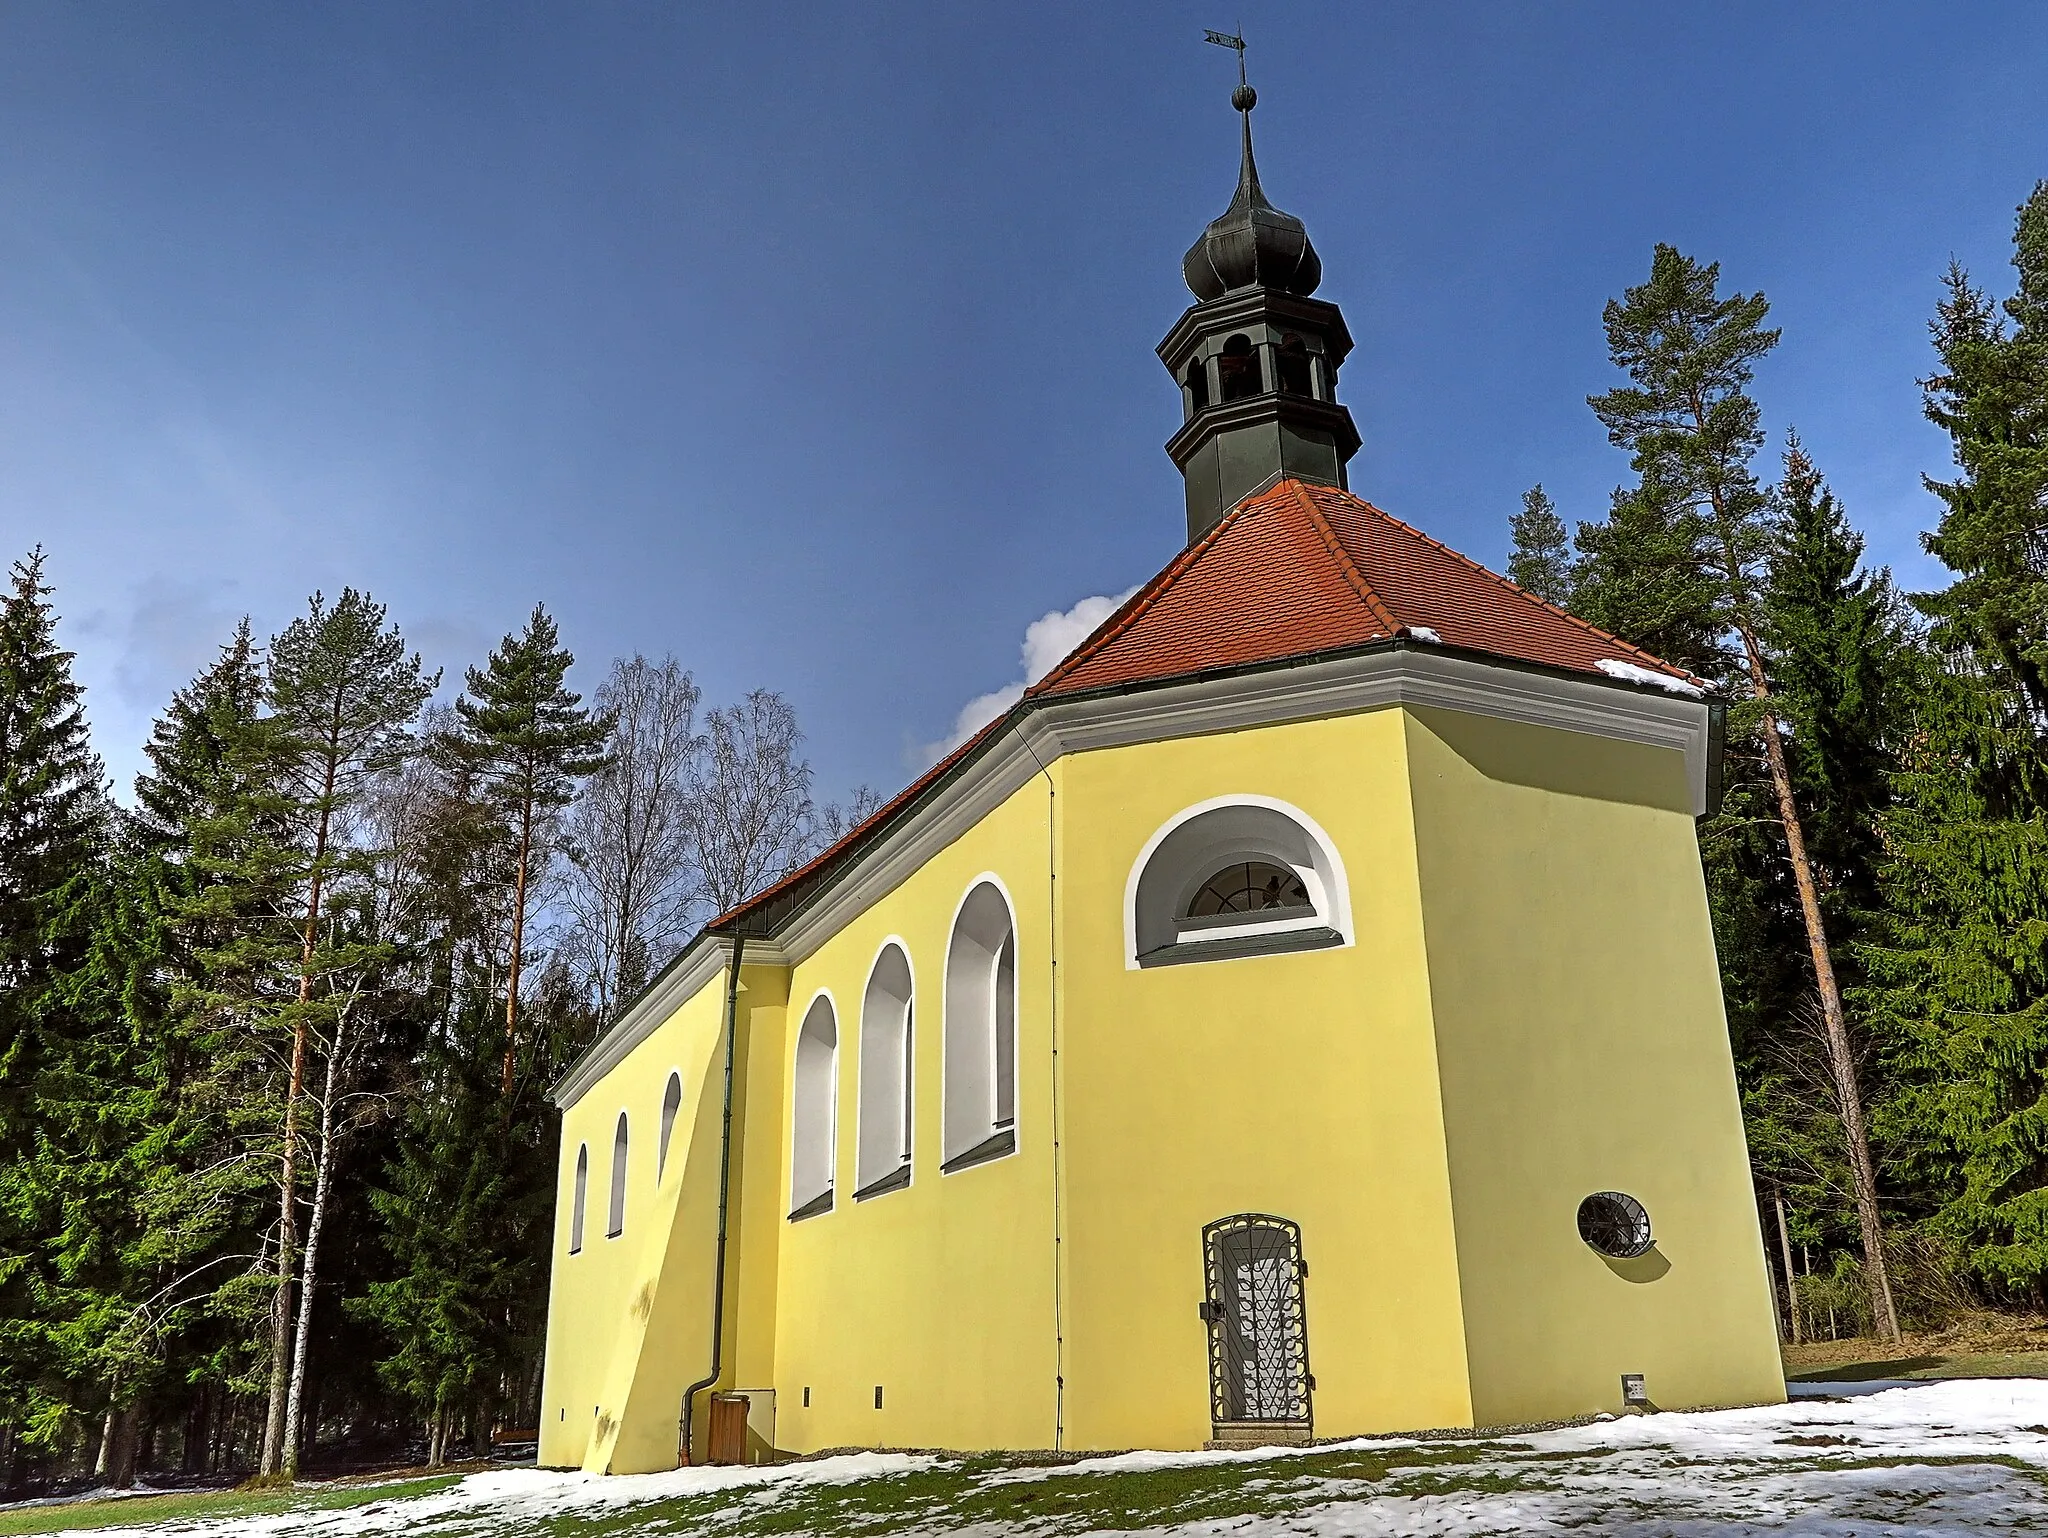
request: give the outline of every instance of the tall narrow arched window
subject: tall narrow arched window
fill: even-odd
[[[1188,414],[1192,416],[1206,409],[1209,403],[1209,389],[1206,359],[1196,358],[1188,364],[1185,374],[1185,382],[1188,393]]]
[[[861,1011],[855,1200],[908,1186],[911,1175],[912,1096],[911,1086],[913,995],[912,976],[907,956],[900,946],[891,942],[877,957],[866,988]]]
[[[791,1185],[791,1221],[829,1211],[833,1204],[833,1177],[836,1118],[838,1031],[830,998],[821,994],[805,1014],[796,1045],[793,1079]]]
[[[661,1107],[657,1159],[657,1181],[663,1178],[667,1153],[669,1149],[675,1120],[679,1112],[682,1093],[682,1085],[679,1073],[672,1072],[667,1082]]]
[[[1284,336],[1275,353],[1279,390],[1283,393],[1310,397],[1313,393],[1311,360],[1304,339],[1297,333],[1290,332]]]
[[[957,915],[946,958],[943,1097],[944,1169],[950,1172],[1016,1151],[1016,929],[1008,901],[992,880],[975,885]]]
[[[1249,337],[1243,334],[1234,334],[1227,338],[1218,357],[1218,366],[1221,402],[1225,403],[1262,394],[1264,390],[1259,357]]]
[[[570,1227],[569,1251],[572,1255],[581,1251],[583,1241],[587,1196],[588,1166],[588,1145],[579,1145],[574,1172]]]
[[[628,1143],[628,1121],[626,1113],[621,1111],[616,1124],[610,1182],[607,1237],[617,1237],[624,1231]]]

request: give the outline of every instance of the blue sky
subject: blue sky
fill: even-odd
[[[1522,489],[1541,480],[1570,517],[1596,517],[1625,468],[1583,402],[1610,382],[1598,314],[1668,240],[1771,298],[1786,339],[1757,382],[1773,433],[1794,424],[1883,559],[1915,586],[1938,580],[1917,544],[1945,443],[1918,415],[1928,319],[1951,254],[2003,293],[2013,208],[2048,166],[2048,6],[1990,5],[982,5],[48,4],[0,3],[0,537],[7,557],[44,542],[100,744],[124,790],[150,719],[245,611],[273,631],[317,588],[367,587],[452,677],[544,599],[592,683],[614,654],[675,652],[717,700],[763,685],[795,699],[825,794],[899,786],[970,700],[1023,676],[1027,626],[1150,576],[1184,536],[1177,477],[1161,450],[1179,409],[1152,349],[1186,303],[1178,256],[1228,200],[1236,166],[1232,59],[1200,33],[1241,23],[1251,41],[1261,167],[1269,195],[1307,221],[1358,344],[1341,386],[1364,435],[1353,488],[1495,565]]]

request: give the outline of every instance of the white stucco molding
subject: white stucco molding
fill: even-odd
[[[1058,757],[1072,753],[1409,705],[1445,709],[1682,752],[1695,816],[1707,810],[1712,713],[1704,701],[1592,677],[1579,678],[1476,659],[1424,643],[1112,693],[1025,703],[1023,713],[864,854],[791,915],[773,941],[747,940],[745,962],[798,964],[998,807]],[[556,1103],[566,1109],[724,967],[731,939],[704,935],[578,1061],[555,1089]]]

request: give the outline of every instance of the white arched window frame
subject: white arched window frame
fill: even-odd
[[[902,1189],[910,1183],[912,1156],[912,1074],[914,983],[907,952],[900,939],[891,937],[878,952],[864,993],[860,1021],[857,1115],[855,1201]]]
[[[821,993],[806,1011],[798,1034],[792,1078],[791,1138],[791,1222],[831,1210],[833,1203],[837,1089],[838,1033],[835,1008],[829,995]]]
[[[588,1173],[588,1144],[580,1144],[575,1162],[572,1193],[569,1244],[569,1254],[579,1253],[582,1247],[586,1212]]]
[[[1128,876],[1125,905],[1126,962],[1130,969],[1349,945],[1354,941],[1346,875],[1336,848],[1319,824],[1300,808],[1273,798],[1248,794],[1215,798],[1187,808],[1163,824],[1144,845]],[[1204,886],[1228,867],[1240,863],[1276,866],[1294,875],[1307,899],[1304,905],[1237,914],[1192,915],[1189,908]]]
[[[944,989],[943,1173],[962,1169],[1016,1152],[1016,1085],[1017,941],[1013,907],[1006,891],[994,877],[985,875],[973,882],[957,911],[948,944]]]
[[[675,1121],[680,1109],[682,1094],[682,1083],[679,1071],[672,1070],[666,1084],[660,1113],[657,1156],[657,1183],[665,1176],[666,1158],[671,1142]]]
[[[622,1235],[625,1219],[626,1192],[629,1141],[627,1112],[621,1111],[616,1122],[610,1181],[607,1230],[607,1238],[614,1238]]]

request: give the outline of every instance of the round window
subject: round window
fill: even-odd
[[[1578,1232],[1586,1244],[1603,1255],[1623,1259],[1641,1257],[1653,1247],[1654,1241],[1649,1216],[1641,1203],[1625,1193],[1607,1191],[1594,1193],[1583,1200],[1577,1214]]]
[[[1199,918],[1292,909],[1305,910],[1312,907],[1305,886],[1295,871],[1266,861],[1250,861],[1230,864],[1212,875],[1191,899],[1186,917]]]

